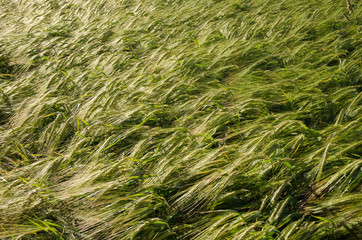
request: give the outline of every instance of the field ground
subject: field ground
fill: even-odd
[[[362,211],[361,177],[362,161],[362,92],[362,2],[357,0],[223,0],[61,0],[0,0],[0,239],[140,239],[192,239],[196,240],[229,239],[361,239]]]

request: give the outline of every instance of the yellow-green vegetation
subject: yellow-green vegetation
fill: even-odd
[[[359,239],[362,222],[361,168],[362,142],[361,68],[362,62],[362,3],[358,0],[141,0],[0,0],[0,239],[156,239],[252,239]]]

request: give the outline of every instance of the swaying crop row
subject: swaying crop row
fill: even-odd
[[[0,239],[206,239],[360,239],[362,211],[361,177],[362,161],[362,85],[362,3],[358,0],[298,0],[52,0],[0,0]]]

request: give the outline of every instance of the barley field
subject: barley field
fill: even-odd
[[[362,219],[362,72],[362,1],[356,0],[122,0],[0,0],[0,239],[43,240],[61,239],[208,240],[255,240],[361,239]]]

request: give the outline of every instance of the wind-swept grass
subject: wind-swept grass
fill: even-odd
[[[223,1],[105,0],[22,1],[18,0],[1,0],[0,5],[0,239],[279,239],[360,239],[362,199],[361,189],[362,121],[361,93],[362,41],[362,4],[357,0],[344,1],[238,0]]]

